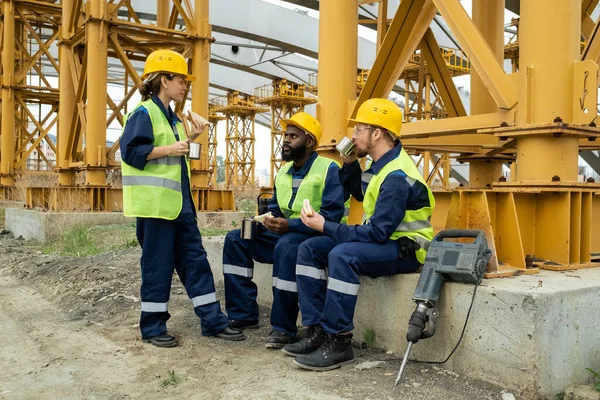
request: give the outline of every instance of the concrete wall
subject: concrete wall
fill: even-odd
[[[5,229],[13,233],[15,237],[21,236],[28,240],[35,240],[44,241],[61,234],[77,225],[99,225],[122,224],[131,223],[133,219],[124,217],[122,213],[96,213],[92,212],[78,213],[49,213],[32,210],[23,209],[7,208],[5,211]]]
[[[588,383],[590,376],[585,367],[600,370],[600,314],[597,309],[600,302],[600,268],[564,272],[542,272],[538,275],[486,280],[479,286],[465,336],[459,348],[445,366],[460,374],[497,383],[508,389],[521,390],[530,398],[542,397],[555,399],[555,395],[569,386]],[[376,346],[402,354],[406,347],[405,335],[408,321],[415,307],[411,299],[419,274],[410,274],[376,279],[362,277],[355,317],[356,339],[362,340],[365,329],[372,329],[376,335]],[[419,342],[414,348],[410,358],[432,361],[445,359],[458,341],[472,296],[473,286],[447,282],[444,288],[439,307],[438,329],[435,337]],[[254,279],[259,288],[259,303],[269,306],[271,302],[271,266],[255,263]],[[223,236],[203,240],[216,281],[222,283],[222,256]]]
[[[44,241],[55,237],[76,226],[81,225],[91,226],[97,225],[125,224],[134,222],[134,218],[125,218],[121,212],[110,213],[94,212],[75,213],[43,212],[18,208],[6,208],[5,213],[5,229],[13,233],[15,237],[22,236],[26,239]],[[198,226],[229,229],[240,226],[245,213],[240,212],[208,212],[206,213],[198,213]]]

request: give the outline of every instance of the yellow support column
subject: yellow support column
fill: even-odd
[[[3,33],[2,54],[1,58],[2,64],[2,87],[1,91],[2,97],[2,118],[0,136],[0,184],[4,186],[11,186],[14,184],[13,175],[13,162],[15,147],[15,104],[14,91],[13,87],[16,83],[14,82],[15,62],[15,17],[14,2],[11,0],[5,0],[2,2],[3,12]]]
[[[356,100],[357,46],[358,0],[329,0],[320,2],[319,35],[318,96],[317,117],[321,123],[323,134],[320,144],[320,151],[332,156],[336,154],[334,148],[338,141],[349,133],[346,127],[350,102]]]
[[[521,17],[519,31],[520,52],[519,95],[519,111],[517,118],[517,125],[551,123],[556,122],[573,123],[574,62],[579,59],[581,27],[581,1],[547,0],[531,0],[521,3]],[[578,174],[578,139],[574,137],[557,137],[545,135],[534,135],[518,138],[517,147],[517,177],[519,181],[550,181],[557,175],[561,181],[576,181]]]
[[[192,110],[198,114],[207,118],[209,109],[208,103],[209,87],[210,42],[207,38],[194,41],[193,50],[192,74],[196,76],[196,81],[192,83],[191,94],[192,92]],[[210,175],[208,161],[208,127],[205,132],[196,139],[196,142],[200,143],[202,147],[200,160],[192,160],[191,165],[192,175],[191,182],[193,188],[208,187]],[[200,35],[206,38],[210,37],[211,33],[211,27],[209,24],[209,0],[195,0],[194,17],[195,31]]]
[[[472,12],[474,22],[496,57],[502,64],[504,57],[504,18],[505,0],[474,0]],[[469,165],[469,188],[484,188],[499,180],[502,175],[502,161],[494,160],[472,160]],[[471,115],[483,114],[496,112],[498,107],[492,96],[475,70],[471,68]]]
[[[85,143],[85,158],[84,163],[86,170],[85,182],[89,185],[101,186],[106,185],[105,169],[106,165],[106,131],[107,89],[107,63],[108,59],[107,50],[109,27],[103,20],[107,11],[106,0],[89,0],[90,19],[87,23],[88,33],[87,37],[88,75],[87,86],[88,90],[87,121]]]
[[[317,117],[321,124],[323,133],[320,143],[319,152],[323,155],[340,161],[339,155],[335,150],[335,146],[344,136],[351,135],[347,126],[347,119],[350,113],[351,105],[357,99],[356,86],[357,63],[358,23],[358,0],[329,0],[320,2],[319,33],[318,92]],[[362,216],[362,206],[353,199],[349,219],[349,223],[360,223]]]
[[[70,168],[67,153],[70,124],[72,118],[72,114],[76,111],[76,95],[70,68],[68,60],[71,55],[71,50],[69,46],[64,43],[59,43],[59,65],[60,69],[59,82],[59,99],[60,103],[59,112],[57,144],[58,144],[58,153],[56,156],[56,165],[58,168],[58,181],[59,185],[70,186],[74,184],[75,171]],[[74,4],[73,0],[61,0],[62,10],[61,41],[68,40],[72,34],[69,30],[69,25],[70,17]]]
[[[157,0],[157,26],[166,28],[168,25],[170,15],[171,7],[170,0]]]

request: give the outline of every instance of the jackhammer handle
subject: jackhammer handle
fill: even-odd
[[[434,241],[442,241],[446,238],[477,238],[480,236],[486,234],[481,230],[457,229],[452,229],[448,230],[444,230],[440,232],[435,236]]]

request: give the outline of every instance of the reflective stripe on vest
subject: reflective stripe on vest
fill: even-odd
[[[406,174],[408,183],[412,186],[418,181],[424,185],[428,192],[429,206],[416,210],[406,210],[404,218],[399,224],[389,239],[396,240],[402,237],[407,237],[417,242],[421,247],[416,253],[417,258],[422,264],[424,261],[429,242],[433,239],[433,228],[430,221],[435,203],[433,195],[431,191],[418,171],[413,161],[403,148],[399,156],[387,164],[371,179],[366,191],[363,202],[364,216],[363,223],[369,223],[371,216],[375,213],[375,208],[381,185],[389,173],[400,170]]]
[[[293,162],[286,163],[279,171],[275,180],[275,184],[278,204],[284,216],[288,219],[295,218],[299,218],[302,208],[304,199],[308,199],[315,212],[319,212],[321,206],[324,187],[329,167],[334,160],[319,156],[318,155],[313,162],[309,171],[303,179],[293,179],[290,170],[293,166]],[[297,188],[296,195],[291,208],[289,206],[293,193],[293,188]]]
[[[138,169],[129,165],[121,160],[123,183],[123,206],[125,217],[136,217],[157,218],[171,220],[176,219],[181,210],[183,202],[181,180],[181,157],[167,156],[148,161],[143,170]],[[185,140],[185,133],[181,123],[177,123],[174,129],[160,108],[153,100],[149,99],[139,104],[134,111],[141,107],[146,109],[151,120],[154,140],[152,144],[156,147],[171,145],[177,141],[174,130],[178,133],[180,140]],[[124,129],[126,129],[127,120],[130,114],[125,117]],[[190,176],[189,162],[186,158],[188,171],[188,176]]]

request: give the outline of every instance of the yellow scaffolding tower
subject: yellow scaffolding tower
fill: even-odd
[[[256,187],[255,176],[255,115],[258,113],[267,112],[268,108],[256,106],[254,96],[250,96],[241,94],[237,91],[229,93],[226,97],[221,97],[213,99],[213,103],[218,104],[214,111],[223,113],[226,117],[227,125],[225,169],[226,181],[226,187]]]
[[[217,105],[213,104],[209,104],[209,112],[208,119],[211,124],[209,125],[208,140],[208,162],[210,170],[212,171],[210,180],[212,187],[216,187],[217,183],[217,171],[218,167],[217,158],[217,151],[218,143],[217,132],[218,122],[227,119],[224,115],[216,111]]]
[[[274,182],[274,177],[283,164],[281,157],[283,137],[284,131],[281,124],[281,120],[288,119],[297,112],[303,111],[306,105],[317,103],[316,97],[310,95],[303,84],[298,84],[291,82],[286,79],[274,80],[272,84],[263,86],[255,89],[255,93],[256,103],[271,106],[271,155],[270,178],[270,185],[273,186]]]
[[[157,0],[158,14],[157,24],[144,23],[128,1],[86,0],[64,0],[60,2],[1,0],[1,79],[2,119],[0,142],[0,195],[5,198],[13,192],[15,172],[26,170],[27,159],[34,153],[51,169],[57,172],[58,184],[54,183],[49,187],[29,184],[23,199],[30,208],[37,207],[55,211],[84,210],[101,211],[121,211],[121,188],[107,181],[107,174],[119,169],[120,164],[115,158],[120,142],[107,146],[106,133],[115,120],[122,126],[128,102],[141,82],[138,71],[131,61],[143,62],[149,53],[157,48],[171,48],[191,59],[191,73],[198,77],[190,91],[193,111],[206,116],[208,109],[208,65],[212,38],[208,15],[208,0],[173,0],[169,2]],[[192,161],[191,187],[199,210],[234,209],[232,191],[211,191],[208,187],[209,177],[206,136],[202,134],[198,140],[204,145],[201,160]],[[124,91],[120,98],[107,94],[108,82],[123,85]],[[39,148],[44,141],[56,156],[56,166]],[[53,70],[59,75],[59,88],[53,87],[45,74]],[[58,122],[56,147],[47,135]],[[124,72],[116,73],[108,68],[109,63],[122,64]],[[185,22],[184,28],[175,29],[180,16]],[[58,49],[58,59],[51,50],[56,45]],[[181,111],[186,104],[180,103],[176,111]]]

